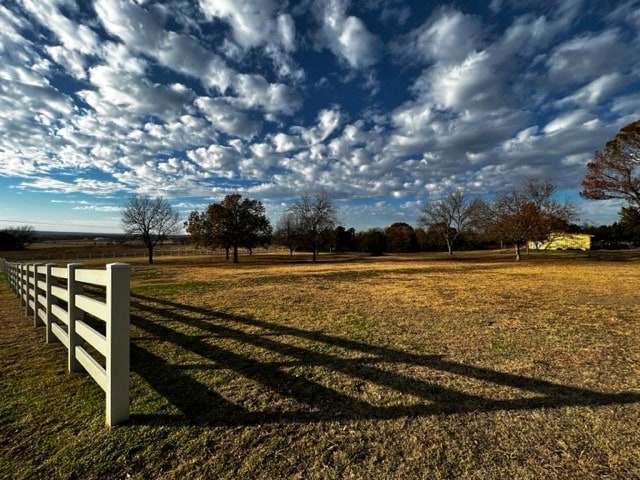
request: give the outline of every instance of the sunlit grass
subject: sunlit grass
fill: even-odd
[[[109,430],[103,427],[103,396],[87,376],[65,373],[66,357],[61,345],[43,345],[43,331],[33,329],[20,311],[17,300],[2,289],[0,364],[0,477],[155,478],[634,478],[640,477],[640,441],[636,432],[640,410],[640,310],[638,261],[633,252],[613,257],[568,253],[531,256],[519,264],[503,253],[392,256],[376,259],[360,256],[324,256],[318,264],[309,263],[305,255],[244,257],[237,267],[219,258],[161,258],[151,267],[138,258],[132,265],[132,328],[131,422]]]

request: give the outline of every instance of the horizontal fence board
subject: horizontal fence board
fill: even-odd
[[[93,285],[102,286],[106,286],[108,277],[108,272],[104,270],[79,269],[75,271],[75,280],[79,282],[88,283]]]
[[[106,337],[100,333],[96,331],[88,325],[82,321],[79,320],[75,322],[76,332],[83,339],[88,343],[97,351],[106,358],[107,352],[107,344]]]
[[[45,282],[47,281],[38,280],[37,284],[37,288],[42,290],[46,290],[47,283]]]
[[[42,305],[46,304],[46,297],[42,295],[38,294],[37,297],[38,303]]]
[[[38,309],[37,316],[46,324],[47,319],[46,310],[44,309]]]
[[[35,310],[35,301],[33,300],[29,300],[28,305],[29,303],[29,307],[33,310]]]
[[[67,349],[69,348],[69,341],[67,333],[58,325],[52,322],[51,326],[51,330],[54,335],[58,338]]]
[[[47,266],[45,265],[39,265],[37,268],[37,272],[40,274],[46,274],[47,270]]]
[[[107,382],[106,371],[85,349],[78,345],[75,350],[77,360],[85,369],[101,388],[106,392],[108,387]]]
[[[68,291],[64,288],[55,285],[51,285],[51,293],[53,296],[65,301],[67,301],[68,295]]]
[[[68,271],[66,267],[52,267],[51,270],[51,276],[64,279],[68,279]]]
[[[69,322],[69,317],[68,312],[59,306],[54,304],[52,305],[51,306],[51,314],[54,316],[63,323],[68,326]]]
[[[82,295],[77,294],[75,297],[76,307],[93,316],[103,321],[106,321],[108,317],[108,313],[106,304],[98,300]]]

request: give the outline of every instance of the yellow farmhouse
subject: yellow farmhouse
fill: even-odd
[[[529,242],[529,248],[537,250],[547,250],[549,249],[562,250],[570,249],[591,250],[591,241],[592,235],[587,234],[555,232],[557,233],[552,233],[546,241],[533,241]]]

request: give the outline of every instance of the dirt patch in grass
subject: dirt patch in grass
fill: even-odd
[[[130,478],[521,478],[640,478],[640,440],[636,430],[640,411],[640,310],[638,260],[631,256],[611,259],[572,254],[536,256],[517,264],[505,256],[466,254],[447,261],[443,256],[423,255],[380,258],[344,257],[316,264],[264,256],[235,266],[213,259],[166,259],[151,267],[140,263],[133,266],[131,325],[131,421],[110,430],[103,427],[104,396],[86,375],[67,374],[65,351],[60,345],[44,345],[42,331],[32,328],[5,285],[0,286],[0,439],[0,477]]]

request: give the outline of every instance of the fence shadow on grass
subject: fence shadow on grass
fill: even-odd
[[[391,419],[400,417],[505,410],[526,410],[572,406],[594,406],[640,402],[640,393],[604,393],[451,361],[440,355],[420,355],[266,321],[173,302],[168,300],[132,294],[131,323],[145,333],[144,337],[131,340],[131,369],[140,376],[159,394],[179,410],[180,414],[131,413],[132,424],[238,426],[271,423],[293,423],[353,419]],[[286,398],[294,402],[269,402],[249,408],[231,402],[199,380],[189,371],[223,369],[258,385],[281,399]],[[394,405],[376,405],[360,398],[357,391],[347,393],[320,383],[291,371],[295,366],[307,370],[317,367],[340,374],[361,387],[370,385],[400,394],[406,400]],[[390,365],[428,368],[438,375],[455,375],[467,381],[519,390],[519,394],[497,399],[464,392],[432,381],[389,369]],[[175,364],[144,347],[151,342],[160,342],[201,358],[202,364]],[[266,352],[274,357],[268,360],[256,359],[256,352]],[[183,333],[185,328],[189,331],[198,331],[198,335]]]

